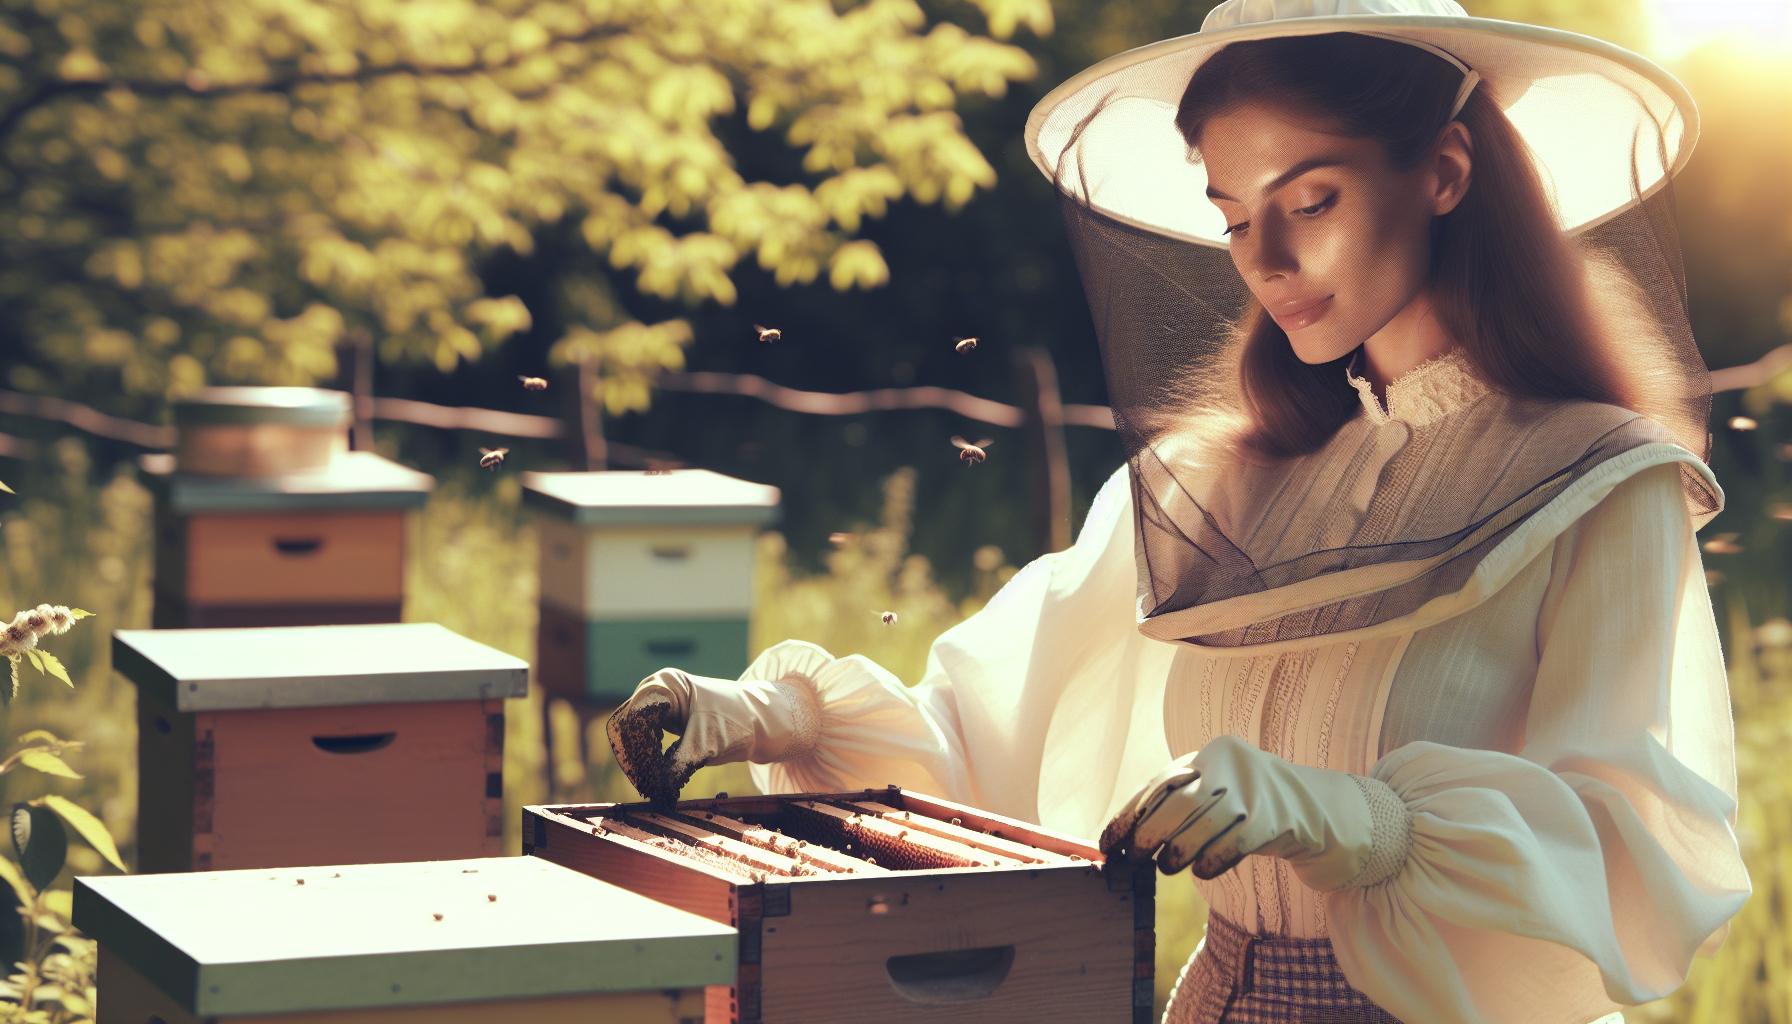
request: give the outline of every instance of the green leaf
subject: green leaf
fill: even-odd
[[[16,742],[21,745],[28,745],[39,742],[58,745],[65,742],[47,730],[39,729],[34,729],[18,737]]]
[[[15,804],[12,818],[12,835],[25,878],[35,889],[41,890],[50,884],[61,871],[66,861],[68,838],[61,821],[47,808],[35,802],[31,804]]]
[[[41,902],[44,909],[65,921],[72,921],[72,905],[73,891],[68,889],[57,889],[42,894]]]
[[[21,763],[30,768],[49,775],[73,779],[80,779],[84,777],[76,772],[55,754],[43,749],[31,749],[23,752],[19,755]]]
[[[9,658],[10,666],[10,683],[0,687],[0,706],[9,706],[17,694],[19,682],[18,674],[19,670],[19,664],[22,659],[19,655],[14,655]]]
[[[0,877],[13,889],[21,905],[30,905],[36,896],[17,865],[9,859],[0,856]],[[0,912],[6,912],[1,907]]]
[[[72,618],[78,620],[86,617],[90,617],[96,614],[80,608],[70,608]]]
[[[17,493],[2,481],[0,481],[0,492],[11,493]]]
[[[42,660],[43,666],[41,670],[65,683],[70,688],[74,687],[72,680],[60,660],[49,652],[40,650],[36,652]]]
[[[28,649],[22,653],[31,661],[31,663],[41,674],[46,671],[39,652],[34,649]]]
[[[40,798],[40,802],[60,815],[91,846],[120,871],[126,871],[114,842],[108,831],[99,819],[83,808],[64,797],[56,795],[48,795]]]

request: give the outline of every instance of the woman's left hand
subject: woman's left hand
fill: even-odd
[[[1141,789],[1105,828],[1099,844],[1106,857],[1153,858],[1164,875],[1192,866],[1197,878],[1212,879],[1255,852],[1291,860],[1309,886],[1321,890],[1340,887],[1358,874],[1370,852],[1371,828],[1364,794],[1347,773],[1293,764],[1232,735],[1221,735],[1196,752],[1172,762]]]

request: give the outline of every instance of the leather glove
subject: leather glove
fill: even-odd
[[[1103,854],[1140,859],[1155,857],[1160,873],[1170,874],[1192,865],[1197,878],[1213,879],[1253,852],[1285,858],[1307,886],[1317,891],[1378,884],[1399,872],[1410,844],[1411,816],[1403,801],[1385,783],[1373,778],[1292,763],[1237,737],[1223,734],[1196,752],[1172,762],[1137,793],[1108,824],[1099,841]]]
[[[755,679],[729,680],[691,674],[676,668],[663,668],[640,683],[629,699],[609,716],[606,727],[611,747],[624,773],[642,796],[659,805],[670,805],[698,768],[711,764],[745,760],[762,763],[792,759],[814,750],[820,723],[819,701],[811,684],[797,676],[772,681]],[[680,738],[662,752],[663,733],[678,734]]]

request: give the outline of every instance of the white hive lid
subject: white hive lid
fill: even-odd
[[[143,974],[183,1008],[200,1017],[309,1012],[692,987],[733,982],[737,930],[537,857],[518,856],[453,860],[76,878],[73,913],[76,926]]]
[[[433,623],[380,623],[374,624],[221,628],[115,630],[112,645],[113,668],[165,705],[181,712],[193,711],[332,706],[375,703],[500,699],[526,695],[528,663]]]
[[[776,520],[780,495],[778,487],[748,481],[703,469],[679,469],[657,474],[640,471],[532,472],[523,474],[524,503],[581,525],[762,525]]]

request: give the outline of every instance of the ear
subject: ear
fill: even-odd
[[[1467,126],[1458,120],[1452,120],[1442,129],[1434,147],[1432,185],[1434,215],[1441,216],[1453,210],[1467,192],[1472,179],[1473,141]]]

